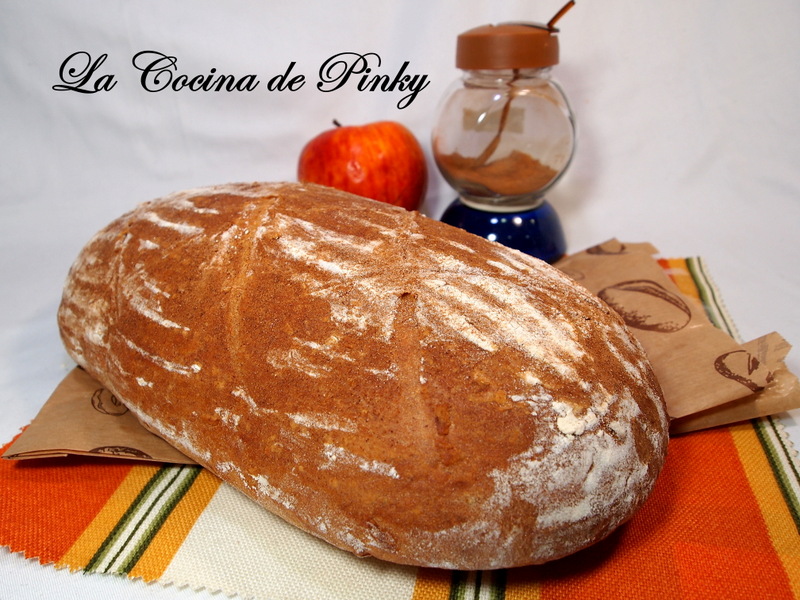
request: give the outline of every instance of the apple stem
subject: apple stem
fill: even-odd
[[[336,119],[332,119],[334,120],[332,121],[335,127],[341,127],[341,123]]]

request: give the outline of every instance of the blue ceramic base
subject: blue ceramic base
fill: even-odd
[[[522,212],[504,213],[484,211],[469,207],[457,198],[442,214],[441,221],[485,238],[516,249],[550,263],[555,262],[566,253],[566,242],[558,215],[549,203],[545,200],[536,208]]]

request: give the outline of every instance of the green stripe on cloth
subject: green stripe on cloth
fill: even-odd
[[[506,587],[507,574],[507,570],[499,570],[491,572],[492,582],[491,591],[489,600],[504,600]]]
[[[451,576],[450,589],[448,600],[505,600],[506,570],[497,570],[495,571],[452,571]]]
[[[755,431],[767,456],[780,489],[799,534],[800,532],[800,470],[796,462],[792,460],[792,451],[779,426],[772,417],[767,417],[753,421]]]
[[[474,600],[480,600],[481,596],[482,583],[483,579],[483,571],[476,571],[474,574],[474,586],[472,598]]]
[[[738,332],[723,303],[717,287],[712,280],[708,272],[705,262],[699,257],[691,257],[684,260],[691,275],[708,316],[713,324],[738,340]]]
[[[83,570],[87,572],[96,572],[126,574],[133,568],[175,507],[188,491],[201,471],[198,466],[162,466],[142,489]]]
[[[450,590],[448,600],[465,600],[466,588],[466,581],[469,574],[467,572],[454,570],[451,574]]]
[[[764,417],[751,421],[753,426],[797,529],[800,533],[800,465],[791,445],[779,421],[772,417]],[[735,339],[741,341],[735,326],[726,309],[716,286],[713,282],[702,258],[695,257],[685,259],[688,270],[696,286],[710,320],[719,328],[725,331]]]

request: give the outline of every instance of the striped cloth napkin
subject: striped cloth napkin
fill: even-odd
[[[606,540],[576,555],[542,566],[485,572],[464,572],[413,568],[351,556],[282,522],[198,466],[145,464],[115,459],[71,458],[0,462],[0,544],[46,565],[94,573],[110,573],[252,598],[276,600],[394,600],[624,598],[780,599],[800,597],[800,465],[779,423],[771,417],[672,438],[667,464],[650,499],[631,521]],[[713,303],[718,296],[697,259],[672,259],[661,262],[685,293]],[[724,313],[720,305],[707,308]]]

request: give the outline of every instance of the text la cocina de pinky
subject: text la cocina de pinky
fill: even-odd
[[[399,109],[407,108],[430,83],[427,74],[412,74],[407,72],[410,64],[407,60],[393,73],[381,72],[382,58],[376,53],[341,52],[325,60],[318,69],[316,88],[322,92],[332,92],[349,86],[361,91],[406,92],[396,104]],[[208,73],[191,75],[179,72],[177,57],[152,50],[137,52],[130,61],[139,74],[139,82],[142,88],[149,92],[173,91],[214,92],[252,92],[262,87],[262,80],[255,74],[238,75],[218,73],[216,68],[211,68]],[[95,59],[86,51],[76,51],[64,60],[59,70],[60,83],[52,86],[53,90],[91,94],[111,91],[117,84],[117,75],[105,72],[102,67],[109,55],[103,53]],[[292,61],[284,71],[266,79],[263,88],[271,92],[297,91],[307,84],[306,75],[296,72],[296,62]]]

